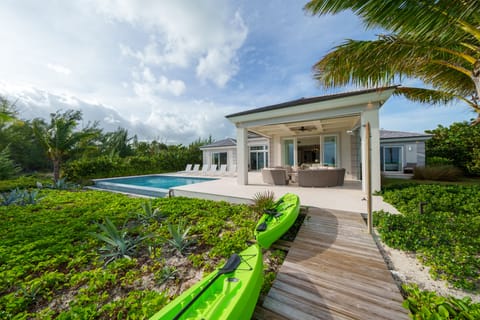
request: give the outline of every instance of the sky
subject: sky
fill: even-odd
[[[345,39],[375,39],[380,30],[366,30],[356,16],[348,12],[333,16],[312,16],[302,9],[307,1],[204,0],[200,1],[182,0],[169,1],[147,0],[2,0],[0,4],[0,95],[14,103],[22,119],[49,118],[49,114],[58,110],[79,109],[83,112],[84,124],[97,120],[106,132],[122,127],[142,140],[156,140],[173,144],[187,144],[199,138],[211,137],[217,140],[235,136],[234,127],[224,116],[229,114],[306,97],[356,90],[352,87],[325,91],[313,78],[312,65]],[[468,121],[475,115],[461,104],[444,107],[434,107],[413,103],[399,97],[392,97],[383,106],[380,113],[380,124],[383,129],[416,132],[421,132],[458,121]],[[419,84],[412,79],[401,85]]]

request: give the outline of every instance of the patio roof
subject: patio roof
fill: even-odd
[[[337,99],[353,97],[370,93],[378,93],[389,90],[395,89],[399,86],[388,86],[390,87],[385,87],[370,89],[361,90],[328,95],[306,98],[302,98],[278,104],[271,105],[244,111],[232,114],[226,116],[226,118],[232,118],[240,116],[275,110],[308,104],[333,100],[337,100]]]
[[[378,109],[387,100],[398,86],[393,86],[328,95],[309,98],[304,98],[282,103],[249,110],[225,116],[239,128],[248,128],[248,130],[267,137],[273,134],[298,135],[307,134],[317,134],[345,128],[350,129],[358,125],[361,112],[367,109]]]

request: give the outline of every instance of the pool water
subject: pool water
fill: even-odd
[[[192,184],[215,180],[214,178],[204,178],[184,177],[160,175],[145,175],[147,176],[123,177],[119,178],[99,179],[94,180],[95,186],[99,188],[142,195],[157,197],[163,197],[167,194],[169,189],[175,187]]]

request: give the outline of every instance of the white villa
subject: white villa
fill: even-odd
[[[379,190],[381,172],[403,173],[405,166],[425,165],[425,142],[431,135],[404,132],[380,130],[379,119],[379,109],[393,93],[396,87],[387,87],[296,100],[237,113],[225,116],[236,126],[237,135],[236,139],[228,138],[202,147],[204,165],[217,164],[218,166],[225,164],[230,168],[236,168],[238,184],[248,185],[248,170],[259,170],[270,167],[291,167],[295,169],[305,167],[333,167],[345,169],[345,180],[361,181],[365,191],[365,184],[362,178],[366,175],[365,157],[366,144],[365,133],[366,124],[370,123],[372,179],[372,190]]]

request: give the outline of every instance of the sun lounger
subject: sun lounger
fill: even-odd
[[[207,174],[209,169],[209,165],[208,164],[204,164],[202,167],[201,172],[204,176],[205,175]]]
[[[185,170],[183,171],[178,171],[181,173],[188,173],[192,171],[192,164],[187,164]]]
[[[222,164],[220,167],[219,171],[218,172],[219,175],[224,176],[226,174],[227,170],[227,166],[226,164]]]
[[[209,168],[208,172],[210,175],[215,175],[217,172],[217,166],[216,164],[212,164],[210,167],[210,170]]]
[[[192,174],[197,174],[199,173],[200,165],[201,164],[195,164],[193,168],[190,172]]]

